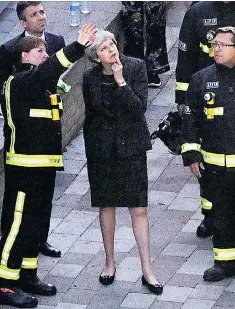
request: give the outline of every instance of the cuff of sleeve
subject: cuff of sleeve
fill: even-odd
[[[203,158],[202,154],[198,151],[186,151],[188,152],[184,152],[182,155],[183,162],[184,166],[189,166],[194,163],[199,162],[203,162]]]

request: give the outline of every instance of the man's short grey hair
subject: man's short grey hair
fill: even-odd
[[[88,47],[85,50],[86,55],[91,59],[89,60],[96,61],[97,57],[97,51],[98,47],[102,44],[102,42],[108,39],[111,39],[117,46],[117,42],[114,36],[114,34],[108,31],[104,30],[99,30],[96,32],[96,36],[94,42]]]

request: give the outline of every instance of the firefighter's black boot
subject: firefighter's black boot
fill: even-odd
[[[230,277],[235,276],[235,261],[215,261],[215,263],[213,267],[205,271],[203,277],[204,280],[207,281],[215,282],[220,281],[228,277]]]
[[[0,303],[1,305],[12,306],[19,308],[34,308],[37,306],[38,302],[36,298],[29,295],[23,292],[21,289],[17,288],[1,288],[0,291]]]
[[[56,287],[52,284],[43,282],[43,281],[39,279],[35,271],[25,270],[22,269],[20,273],[19,287],[25,292],[34,294],[47,296],[51,296],[55,295],[57,291]]]
[[[204,238],[211,236],[212,236],[212,232],[210,218],[207,216],[206,215],[199,226],[198,225],[197,231],[196,233],[197,237]]]

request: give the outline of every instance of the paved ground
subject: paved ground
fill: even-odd
[[[227,279],[221,282],[208,284],[202,280],[203,271],[212,265],[211,239],[201,240],[195,236],[196,227],[200,223],[201,217],[199,203],[199,192],[197,182],[183,166],[180,157],[172,156],[160,141],[156,141],[148,155],[149,191],[149,215],[151,227],[151,255],[154,269],[158,278],[164,285],[164,293],[160,296],[151,295],[146,288],[141,285],[141,272],[137,249],[132,232],[130,218],[127,209],[118,209],[117,214],[117,225],[115,241],[115,248],[117,264],[117,275],[113,286],[105,287],[98,282],[98,277],[103,267],[104,259],[104,254],[97,210],[90,207],[90,199],[82,132],[68,148],[65,158],[65,172],[58,173],[49,241],[62,250],[62,258],[56,259],[41,256],[39,263],[39,276],[56,284],[59,293],[54,297],[39,297],[39,309],[172,309],[230,309],[235,308],[235,279]],[[176,59],[176,42],[180,24],[182,19],[184,7],[179,2],[170,7],[168,17],[167,38],[171,71],[162,76],[164,83],[161,89],[149,91],[149,107],[146,115],[151,132],[155,129],[159,121],[174,105],[174,71]],[[2,305],[1,309],[9,308]]]

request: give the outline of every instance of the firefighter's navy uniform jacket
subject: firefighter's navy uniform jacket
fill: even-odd
[[[189,106],[188,114],[184,116],[183,122],[182,137],[183,141],[182,148],[182,153],[184,165],[188,166],[197,162],[203,162],[205,168],[199,181],[206,190],[206,195],[213,204],[211,215],[212,215],[213,243],[214,259],[220,261],[224,261],[235,260],[235,210],[234,206],[235,202],[235,120],[235,67],[231,68],[222,65],[214,64],[207,68],[202,70],[194,75],[190,82],[186,98],[186,102]]]
[[[176,71],[176,85],[175,102],[178,104],[185,104],[185,94],[187,90],[189,81],[192,75],[200,70],[213,64],[214,60],[213,58],[214,54],[209,42],[213,39],[213,31],[220,27],[231,26],[235,26],[235,2],[233,1],[226,4],[222,1],[202,1],[204,2],[199,2],[194,5],[186,12],[181,28],[179,37],[178,56]]]
[[[47,211],[47,206],[52,200],[54,188],[56,170],[63,169],[61,139],[62,141],[60,119],[62,108],[62,103],[59,97],[53,90],[61,74],[74,62],[84,54],[84,47],[78,43],[74,42],[60,50],[55,54],[37,67],[29,64],[22,64],[14,75],[9,77],[4,86],[5,103],[2,107],[5,121],[4,133],[5,141],[4,147],[5,153],[5,167],[6,179],[3,206],[3,210],[6,219],[3,225],[3,233],[0,245],[0,287],[11,287],[17,284],[21,269],[36,271],[42,221]]]

